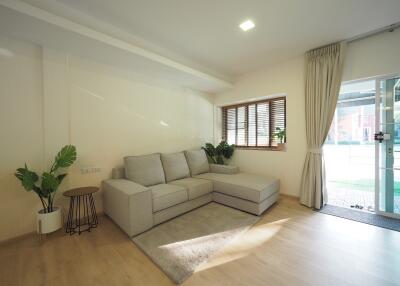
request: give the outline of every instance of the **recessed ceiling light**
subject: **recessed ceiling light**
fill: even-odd
[[[254,22],[253,22],[250,20],[246,20],[246,21],[240,24],[239,26],[243,31],[247,31],[253,29],[255,26]]]

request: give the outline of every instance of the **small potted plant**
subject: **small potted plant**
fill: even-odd
[[[61,209],[53,205],[56,192],[61,183],[67,174],[62,171],[72,165],[76,159],[77,155],[75,146],[71,145],[67,145],[62,148],[60,152],[56,155],[54,162],[51,167],[49,172],[43,172],[40,178],[36,173],[28,169],[27,165],[25,164],[24,168],[18,168],[15,174],[16,177],[21,181],[22,185],[26,191],[34,191],[40,199],[43,208],[37,213],[37,232],[41,234],[49,233],[57,230],[62,227],[62,220]]]
[[[276,149],[280,151],[285,150],[286,146],[285,142],[286,134],[286,130],[284,129],[279,128],[281,127],[276,127],[276,131],[274,135],[278,140],[279,141]]]
[[[221,141],[217,147],[214,147],[214,145],[210,143],[206,143],[204,147],[201,148],[205,151],[210,162],[216,164],[224,165],[224,161],[223,158],[227,159],[231,158],[234,152],[235,145],[230,145],[225,141]]]

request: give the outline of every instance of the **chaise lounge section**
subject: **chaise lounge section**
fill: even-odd
[[[234,166],[209,164],[204,150],[195,150],[163,155],[158,153],[140,156],[129,156],[124,158],[124,167],[113,169],[112,179],[103,181],[104,205],[104,212],[130,236],[134,236],[172,218],[213,201],[257,215],[261,214],[278,200],[279,194],[279,180],[264,176],[242,173]]]

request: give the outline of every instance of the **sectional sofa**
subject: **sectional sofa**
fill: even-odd
[[[277,201],[279,194],[279,180],[270,177],[241,173],[236,166],[209,164],[206,154],[202,149],[171,154],[162,154],[158,153],[140,156],[129,156],[124,158],[124,167],[113,168],[112,179],[103,181],[102,185],[104,198],[104,212],[130,236],[134,236],[147,230],[158,224],[213,201],[254,214],[259,215]]]

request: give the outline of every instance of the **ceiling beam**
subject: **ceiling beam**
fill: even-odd
[[[21,1],[19,0],[0,0],[0,5],[26,15],[66,30],[102,43],[147,59],[149,60],[185,73],[203,80],[210,81],[225,88],[230,88],[233,86],[232,82],[227,81],[182,64],[168,58],[142,48],[127,42],[108,35],[54,14],[48,12]]]

